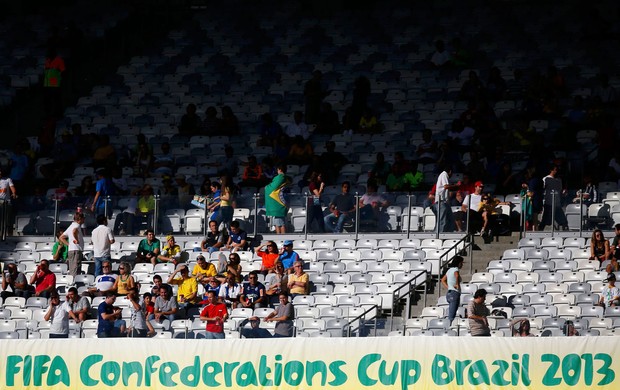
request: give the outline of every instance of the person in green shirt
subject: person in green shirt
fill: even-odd
[[[139,243],[137,252],[136,257],[136,263],[155,263],[157,258],[160,253],[160,249],[161,245],[159,239],[156,238],[153,229],[146,229],[146,238]]]
[[[56,240],[52,248],[52,260],[60,262],[66,262],[68,254],[68,248],[59,238],[64,232],[65,230],[59,229],[56,234]]]

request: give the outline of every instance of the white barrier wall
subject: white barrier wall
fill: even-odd
[[[615,373],[620,363],[620,337],[594,337],[550,338],[394,337],[370,338],[307,338],[256,340],[104,339],[32,340],[0,340],[0,389],[185,389],[189,388],[252,389],[358,389],[369,387],[376,389],[553,389],[618,389],[620,385]]]

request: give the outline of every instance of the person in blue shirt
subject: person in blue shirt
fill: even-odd
[[[110,219],[112,215],[112,209],[111,205],[108,207],[107,214],[105,214],[105,200],[107,196],[114,195],[114,187],[111,179],[107,177],[106,173],[104,169],[97,170],[97,175],[98,179],[96,183],[96,193],[91,207],[91,211],[96,215],[105,215]]]
[[[293,241],[291,240],[284,241],[282,250],[279,259],[282,263],[284,267],[286,273],[291,273],[293,269],[293,263],[298,260],[301,261],[299,254],[293,250]]]
[[[266,299],[265,290],[265,286],[258,281],[258,273],[255,271],[251,271],[248,276],[248,283],[245,283],[243,287],[243,292],[240,298],[241,307],[253,308],[251,309],[262,307],[263,303]]]

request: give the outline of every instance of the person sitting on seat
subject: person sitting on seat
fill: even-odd
[[[146,229],[146,238],[141,240],[138,246],[136,257],[136,263],[150,263],[154,265],[157,263],[157,259],[160,253],[160,241],[156,238],[153,229]]]
[[[182,250],[180,246],[176,244],[174,236],[168,235],[166,239],[167,244],[163,248],[161,254],[158,255],[156,262],[159,263],[163,263],[167,262],[177,265],[181,259]]]

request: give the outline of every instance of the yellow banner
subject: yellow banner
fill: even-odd
[[[368,387],[375,389],[554,389],[618,389],[620,385],[615,373],[620,361],[620,337],[595,337],[545,338],[403,337],[368,338],[308,338],[260,340],[252,339],[215,340],[141,339],[0,340],[0,389],[186,389],[200,387],[236,389],[357,389]]]

